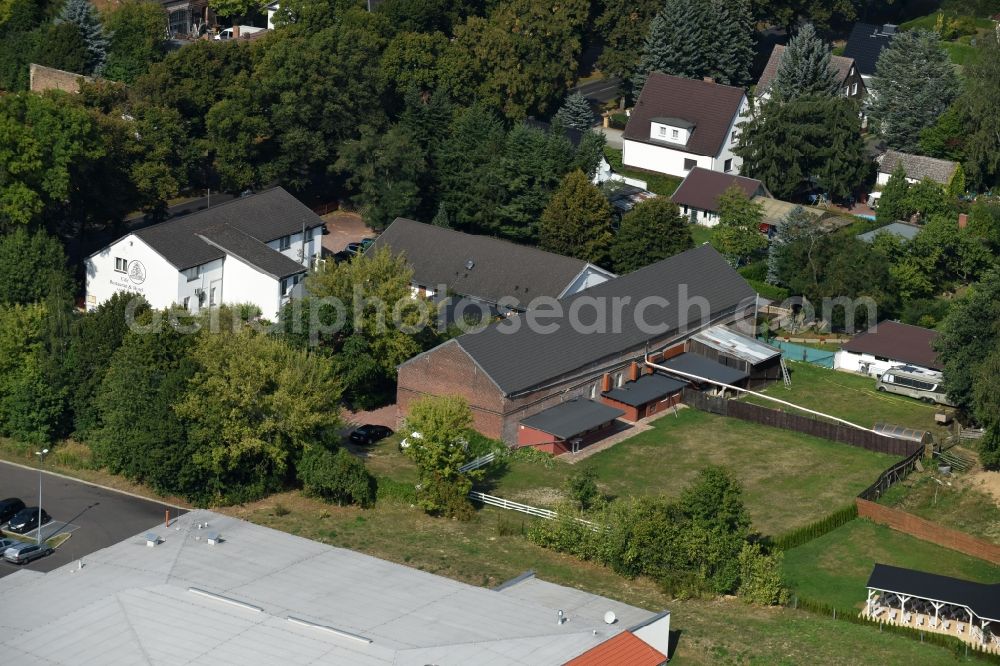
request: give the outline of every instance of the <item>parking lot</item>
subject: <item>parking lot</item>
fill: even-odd
[[[179,510],[169,506],[51,474],[42,473],[42,508],[52,517],[52,521],[41,527],[43,540],[65,532],[72,534],[52,555],[35,561],[22,567],[40,571],[49,571],[151,528],[164,520],[166,510],[170,510],[173,519]],[[0,461],[0,498],[19,497],[30,507],[37,507],[39,472]],[[0,559],[0,577],[23,568],[7,562]],[[36,536],[34,529],[25,536]]]

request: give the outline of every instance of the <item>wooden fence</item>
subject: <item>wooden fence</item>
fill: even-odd
[[[741,401],[711,396],[699,391],[686,388],[682,390],[682,403],[699,410],[769,426],[798,432],[886,454],[909,457],[922,451],[923,445],[836,423],[829,422],[806,416]]]
[[[560,517],[556,511],[548,510],[508,500],[504,498],[498,497],[475,491],[469,492],[469,498],[475,501],[492,506],[504,509],[516,511],[530,515],[550,520],[557,519]],[[600,528],[599,524],[580,518],[573,518],[575,521],[585,525],[595,530]]]

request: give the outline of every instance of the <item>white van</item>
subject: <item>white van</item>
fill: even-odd
[[[257,27],[245,25],[239,25],[239,33],[241,37],[263,31],[266,29]],[[234,28],[230,27],[220,31],[214,38],[216,40],[226,40],[234,38],[233,37]]]

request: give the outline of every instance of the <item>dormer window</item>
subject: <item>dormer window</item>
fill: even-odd
[[[678,118],[672,118],[665,117],[651,119],[650,132],[650,139],[683,145],[687,144],[694,129],[694,124],[688,121]]]

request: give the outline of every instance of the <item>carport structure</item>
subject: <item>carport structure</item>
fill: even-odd
[[[1000,632],[995,633],[991,628],[1000,627],[1000,584],[986,584],[882,564],[876,564],[867,583],[867,601],[861,616],[874,620],[950,635],[989,651],[1000,652]]]

